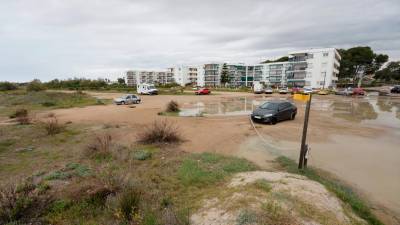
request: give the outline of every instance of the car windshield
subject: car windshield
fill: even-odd
[[[275,110],[278,108],[279,103],[267,102],[263,104],[259,107],[262,109]]]
[[[154,85],[150,85],[149,84],[148,89],[155,89],[155,86]]]

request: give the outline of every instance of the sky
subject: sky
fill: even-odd
[[[138,69],[161,70],[174,65],[189,65],[210,62],[239,62],[253,64],[268,59],[275,59],[295,50],[326,47],[345,48],[356,46],[371,46],[375,52],[388,54],[391,60],[400,60],[400,0],[234,0],[89,0],[0,0],[0,82],[5,80],[19,82],[29,81],[36,78],[46,81],[57,78],[64,79],[75,77],[115,79],[124,76],[127,70]]]

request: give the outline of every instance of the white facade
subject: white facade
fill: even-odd
[[[255,67],[259,66],[262,71],[262,77],[260,81],[264,83],[269,86],[285,86],[287,85],[286,72],[287,71],[289,66],[289,62],[273,62],[271,63],[260,64]]]
[[[190,65],[179,65],[181,66],[177,66],[169,68],[167,70],[174,74],[173,75],[176,82],[177,83],[182,86],[185,86],[189,84],[200,86],[199,83],[201,84],[204,83],[203,69],[202,66]]]
[[[340,62],[341,58],[339,54],[335,48],[323,48],[321,49],[311,49],[307,50],[290,52],[289,55],[289,63],[291,64],[287,72],[287,81],[288,85],[295,86],[305,86],[313,88],[329,88],[336,87],[337,76],[339,72]]]
[[[135,86],[139,84],[145,84],[143,83],[152,84],[167,84],[172,83],[174,82],[173,75],[167,71],[154,71],[138,70],[135,70],[131,71],[127,71],[126,76],[127,86]]]
[[[271,86],[285,86],[308,87],[320,89],[336,87],[337,76],[339,71],[341,57],[335,48],[322,48],[320,49],[313,49],[289,52],[289,60],[285,62],[276,62],[252,65],[246,65],[242,63],[226,63],[228,74],[230,81],[228,85],[232,87],[246,86],[251,87],[254,81],[258,81]],[[128,86],[133,86],[143,83],[155,83],[166,84],[175,82],[182,86],[190,84],[194,86],[205,86],[212,87],[221,85],[221,74],[224,63],[218,62],[213,62],[200,65],[182,65],[169,68],[165,71],[156,72],[154,71],[127,71],[127,80]]]

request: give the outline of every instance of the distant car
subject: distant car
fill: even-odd
[[[301,88],[297,87],[293,87],[291,90],[291,91],[293,94],[296,93],[300,93],[301,92]]]
[[[324,90],[320,90],[318,93],[320,95],[328,95],[328,91]]]
[[[346,95],[346,96],[354,94],[353,93],[353,88],[349,87],[347,88],[338,90],[334,93],[337,95]]]
[[[288,88],[286,87],[282,88],[280,88],[279,91],[280,94],[287,94],[288,92]]]
[[[397,85],[393,87],[390,91],[392,93],[400,93],[400,85]]]
[[[365,91],[361,88],[354,88],[352,94],[355,95],[365,95]]]
[[[256,122],[275,124],[280,121],[287,120],[294,120],[297,113],[297,107],[292,103],[288,101],[268,101],[270,102],[266,102],[253,111],[251,115],[251,119]]]
[[[132,94],[129,94],[125,95],[119,98],[114,99],[114,103],[118,105],[125,104],[139,104],[141,101],[140,97],[136,95]]]
[[[207,88],[202,88],[200,89],[195,91],[195,94],[198,95],[206,95],[211,93],[211,91]]]
[[[269,87],[268,87],[264,90],[265,94],[273,94],[273,89]]]
[[[313,89],[310,87],[304,87],[303,89],[303,93],[308,94],[309,94],[313,93]]]

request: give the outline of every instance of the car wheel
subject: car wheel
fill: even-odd
[[[125,105],[125,102],[123,101],[122,100],[121,105]]]
[[[293,120],[295,119],[296,113],[292,113],[290,119]]]
[[[274,125],[277,123],[277,119],[276,118],[272,118],[271,120],[271,124]]]

